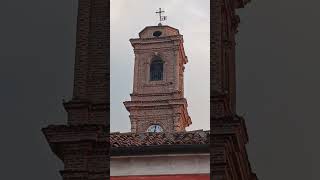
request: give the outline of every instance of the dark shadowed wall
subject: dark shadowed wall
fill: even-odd
[[[320,2],[309,0],[304,1],[274,0],[267,1],[254,1],[244,9],[240,10],[241,20],[237,49],[238,101],[238,112],[245,115],[250,138],[249,143],[249,156],[254,169],[262,180],[274,179],[279,180],[285,179],[296,180],[302,179],[315,180],[320,179],[319,171],[320,147],[318,139],[320,135],[319,128],[320,124],[319,117],[320,86],[319,81],[320,73],[319,69],[320,65],[319,45],[320,13],[318,9]]]

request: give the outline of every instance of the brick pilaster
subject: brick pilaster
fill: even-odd
[[[64,107],[68,113],[68,123],[72,125],[83,124],[95,124],[106,125],[107,113],[107,100],[109,93],[107,86],[107,69],[109,53],[109,45],[108,41],[109,37],[108,23],[108,16],[109,2],[106,0],[79,0],[78,15],[76,51],[76,55],[74,71],[74,87],[72,100],[64,103]]]
[[[109,147],[108,142],[109,138],[108,134],[109,122],[107,122],[108,115],[107,111],[109,107],[107,102],[109,97],[109,88],[107,88],[107,79],[110,75],[106,73],[109,66],[109,45],[108,41],[109,37],[109,0],[79,0],[78,11],[76,54],[74,72],[74,81],[73,98],[69,101],[63,103],[68,115],[68,125],[50,125],[42,130],[52,150],[61,160],[64,164],[64,169],[60,172],[62,176],[63,180],[105,180],[109,179]]]

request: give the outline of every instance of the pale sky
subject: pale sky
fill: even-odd
[[[110,109],[111,117],[111,132],[119,131],[122,132],[130,132],[130,127],[129,112],[124,108],[123,102],[130,99],[130,93],[132,93],[134,56],[132,47],[129,41],[130,38],[138,38],[138,34],[144,27],[157,25],[159,17],[155,12],[160,8],[164,9],[168,20],[162,24],[177,28],[184,38],[184,43],[185,51],[189,61],[186,65],[185,74],[185,96],[188,102],[188,111],[192,121],[192,125],[187,128],[187,130],[193,130],[200,129],[209,130],[210,124],[209,118],[210,114],[210,13],[210,0],[204,0],[136,0],[132,1],[128,0],[111,0],[111,81],[111,105]]]

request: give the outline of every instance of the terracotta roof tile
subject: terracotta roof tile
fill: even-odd
[[[110,143],[112,148],[123,147],[133,147],[142,146],[165,145],[175,145],[198,144],[209,144],[209,131],[198,130],[196,131],[181,132],[173,133],[152,133],[148,132],[144,133],[111,133],[110,136]]]

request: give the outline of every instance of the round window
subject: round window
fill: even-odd
[[[153,36],[157,37],[161,36],[162,32],[160,31],[155,31],[153,34]]]

